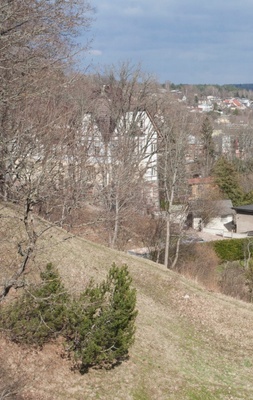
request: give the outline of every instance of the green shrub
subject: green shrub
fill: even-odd
[[[21,297],[15,302],[5,308],[1,315],[1,325],[4,330],[7,330],[11,339],[16,342],[41,346],[52,338],[55,338],[58,334],[64,330],[67,322],[67,315],[66,304],[69,298],[59,276],[58,272],[53,268],[52,264],[47,264],[45,272],[41,273],[42,283],[39,285],[29,287]]]
[[[73,303],[70,318],[68,337],[68,342],[72,351],[74,352],[80,371],[85,372],[91,366],[102,366],[108,368],[120,362],[128,356],[128,350],[134,340],[135,324],[135,320],[137,313],[135,309],[136,303],[136,291],[130,287],[132,280],[130,276],[126,264],[120,269],[113,264],[105,281],[99,285],[91,284],[81,295],[79,299]]]
[[[213,242],[213,244],[215,251],[219,258],[223,261],[232,261],[243,260],[244,258],[245,250],[245,246],[246,244],[245,239],[229,239],[225,240],[221,240]]]
[[[134,339],[136,312],[136,292],[131,287],[132,280],[130,276],[126,264],[119,269],[114,263],[110,269],[106,280],[97,286],[92,281],[84,292],[76,299],[71,299],[66,291],[58,273],[51,264],[47,264],[46,271],[41,274],[42,281],[40,285],[31,287],[14,303],[4,308],[0,318],[0,327],[6,331],[11,339],[18,343],[25,343],[31,345],[41,346],[50,340],[60,335],[65,338],[66,349],[76,359],[76,365],[82,373],[87,371],[90,366],[110,367],[120,362],[128,356],[128,350]]]

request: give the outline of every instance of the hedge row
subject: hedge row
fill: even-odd
[[[244,238],[242,239],[229,239],[216,241],[212,242],[213,247],[215,251],[219,258],[223,261],[233,261],[242,260],[249,255],[248,251],[249,247],[253,247],[253,237],[252,239],[248,238]],[[252,253],[253,255],[253,250]]]

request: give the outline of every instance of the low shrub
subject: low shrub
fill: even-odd
[[[246,301],[250,301],[249,295],[249,291],[246,285],[246,280],[245,271],[241,261],[230,261],[226,262],[219,267],[219,285],[220,289],[223,294],[237,298]]]
[[[131,288],[132,281],[126,264],[119,269],[114,263],[110,269],[106,280],[97,286],[92,281],[78,298],[73,299],[66,291],[62,283],[58,272],[53,268],[52,264],[48,264],[45,271],[41,275],[42,281],[40,285],[31,287],[17,300],[12,304],[5,307],[0,318],[0,327],[6,331],[14,342],[40,346],[60,335],[65,339],[65,347],[67,352],[74,356],[76,367],[82,372],[86,372],[90,366],[94,366],[110,368],[125,359],[128,355],[129,348],[134,341],[135,321],[137,314],[136,307],[136,290]]]
[[[64,329],[67,323],[67,312],[66,303],[70,299],[62,283],[58,272],[53,268],[52,264],[48,264],[45,271],[41,275],[42,283],[36,286],[30,286],[20,298],[5,308],[1,314],[1,325],[4,330],[7,331],[10,337],[14,342],[40,346],[59,335]]]
[[[202,243],[184,244],[182,247],[183,252],[180,254],[180,258],[175,270],[182,274],[188,278],[193,279],[210,290],[219,290],[218,280],[219,276],[217,270],[217,266],[219,262],[219,259],[210,242]]]
[[[81,372],[84,372],[91,366],[99,365],[107,368],[117,364],[128,356],[128,350],[134,340],[135,324],[135,320],[137,313],[135,309],[136,301],[136,291],[130,287],[132,280],[130,276],[126,265],[119,269],[114,263],[109,272],[107,279],[99,285],[94,286],[93,283],[82,293],[77,301],[73,302],[70,317],[68,337],[68,344],[70,344],[70,348],[74,353]]]

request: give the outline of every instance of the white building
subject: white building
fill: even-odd
[[[113,170],[116,165],[127,169],[132,172],[132,179],[143,179],[144,183],[145,193],[149,203],[156,207],[159,205],[158,184],[158,175],[157,166],[158,160],[157,149],[158,131],[151,117],[147,111],[130,111],[120,117],[111,131],[109,127],[113,125],[106,116],[98,121],[90,113],[83,116],[83,141],[87,143],[86,147],[89,157],[89,164],[95,168],[98,183],[103,186],[110,184],[113,180]]]

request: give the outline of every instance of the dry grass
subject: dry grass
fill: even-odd
[[[220,261],[213,248],[207,243],[200,243],[190,244],[186,245],[180,258],[180,261],[175,269],[186,277],[191,279],[202,285],[209,290],[220,291],[220,276],[217,267]]]
[[[74,290],[80,290],[92,276],[96,280],[102,280],[113,261],[120,265],[127,262],[133,279],[133,283],[137,290],[138,310],[136,337],[135,344],[131,349],[129,361],[110,371],[92,370],[86,375],[71,372],[69,361],[61,358],[61,344],[48,344],[43,351],[26,350],[6,341],[3,337],[0,342],[0,363],[6,365],[6,369],[16,375],[28,375],[30,379],[23,392],[23,398],[42,400],[78,400],[91,399],[114,400],[246,400],[253,399],[253,306],[238,300],[205,290],[196,283],[170,271],[165,270],[163,266],[97,245],[78,237],[72,237],[61,229],[51,228],[39,239],[37,252],[33,262],[33,271],[40,269],[48,262],[53,262],[59,269],[67,285]],[[28,278],[33,279],[31,273]]]

